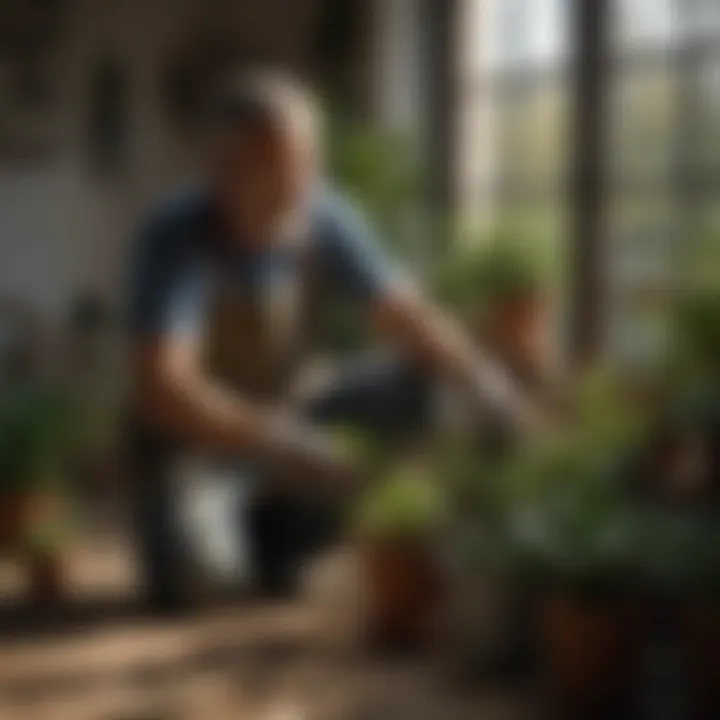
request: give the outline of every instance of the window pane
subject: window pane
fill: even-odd
[[[698,107],[697,112],[690,119],[691,158],[694,167],[700,170],[703,175],[710,173],[720,174],[720,53],[707,56],[699,65],[695,81]]]
[[[614,0],[613,13],[613,25],[612,32],[616,47],[623,50],[631,48],[646,47],[668,47],[676,40],[678,33],[678,3],[683,0]]]
[[[485,0],[484,6],[485,30],[484,43],[487,49],[488,68],[492,71],[522,66],[533,67],[557,63],[567,57],[568,45],[568,32],[569,0]]]
[[[680,21],[682,25],[682,32],[685,37],[699,38],[717,35],[720,31],[720,3],[716,0],[674,0],[679,6]]]
[[[553,282],[560,284],[564,278],[567,231],[567,204],[562,196],[549,196],[546,200],[535,202],[520,202],[498,199],[494,222],[503,227],[520,228],[532,245],[527,250],[535,255]]]
[[[657,64],[631,67],[622,63],[618,68],[614,80],[611,99],[610,152],[611,173],[615,183],[624,186],[665,181],[674,170],[676,159],[679,93],[676,73],[667,60],[659,56]]]
[[[499,156],[498,181],[504,193],[531,194],[535,192],[554,192],[565,176],[569,136],[567,123],[569,93],[563,77],[547,77],[542,81],[509,87],[499,91],[497,97],[498,152]]]
[[[681,246],[680,216],[677,206],[669,192],[643,197],[625,193],[615,195],[611,204],[608,232],[609,241],[608,254],[610,281],[620,294],[646,294],[647,289],[671,288],[677,276],[677,261]]]
[[[625,365],[649,367],[662,362],[666,352],[667,323],[679,284],[683,278],[683,234],[680,227],[678,208],[669,189],[652,196],[640,197],[626,193],[619,193],[612,197],[608,231],[609,241],[607,255],[607,340],[610,353]]]

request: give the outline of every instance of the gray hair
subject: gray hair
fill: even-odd
[[[225,130],[235,130],[244,128],[281,126],[287,123],[300,121],[314,127],[319,123],[320,115],[317,102],[312,92],[299,81],[281,73],[269,70],[255,70],[242,72],[232,76],[223,89],[218,106],[217,118],[219,127]]]

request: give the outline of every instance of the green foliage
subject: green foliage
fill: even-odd
[[[639,575],[646,586],[667,595],[694,595],[720,602],[720,525],[716,514],[709,512],[700,513],[662,507],[648,507],[643,509],[641,531],[637,539],[638,555],[643,559],[639,566]]]
[[[531,234],[519,229],[497,228],[467,242],[450,254],[445,263],[441,265],[435,279],[435,288],[439,298],[460,311],[478,308],[491,303],[537,293],[543,286],[543,274]]]
[[[636,537],[640,530],[636,509],[628,500],[627,486],[631,478],[635,449],[642,434],[643,422],[611,376],[596,373],[589,376],[575,388],[570,401],[572,411],[570,422],[552,434],[526,443],[493,467],[490,489],[484,491],[486,508],[471,536],[465,539],[477,563],[494,565],[501,561],[522,572],[530,572],[540,578],[586,587],[600,587],[612,585],[627,578],[637,565]],[[488,483],[487,467],[478,464],[478,483]]]
[[[387,244],[401,255],[406,254],[403,222],[409,214],[419,212],[422,192],[422,175],[419,156],[410,138],[403,134],[382,130],[363,124],[336,117],[330,128],[330,160],[332,177],[346,191],[358,201]]]
[[[376,538],[409,539],[422,539],[435,532],[443,520],[445,507],[443,494],[427,468],[412,464],[400,464],[369,489],[364,498],[361,499],[355,518],[355,528],[361,536]]]
[[[376,229],[382,243],[395,255],[411,261],[417,255],[418,237],[408,231],[408,224],[421,212],[422,176],[418,155],[410,139],[404,135],[348,120],[341,113],[336,113],[330,125],[329,156],[333,180],[359,205],[372,227]],[[333,354],[355,353],[368,344],[368,331],[354,304],[341,302],[325,308],[321,330],[320,344]]]
[[[0,492],[23,491],[59,481],[71,448],[74,444],[77,422],[70,398],[58,388],[37,383],[22,385],[4,389],[0,402]]]
[[[709,223],[701,229],[696,238],[692,238],[685,250],[690,256],[688,260],[690,282],[696,287],[717,288],[720,283],[720,223]]]
[[[678,350],[681,356],[680,360],[692,371],[712,371],[717,372],[720,367],[720,288],[716,285],[705,288],[700,288],[688,294],[679,305],[676,318]]]
[[[639,467],[636,461],[647,439],[648,424],[620,383],[607,373],[594,372],[577,385],[571,395],[571,421],[554,435],[526,444],[504,462],[493,467],[492,489],[481,494],[487,506],[474,527],[466,528],[462,540],[464,555],[484,568],[501,566],[507,571],[529,574],[537,579],[595,593],[633,587],[683,595],[694,594],[720,602],[720,525],[712,508],[687,510],[639,501],[631,492]],[[692,426],[708,421],[706,396],[702,408],[682,409],[684,421]],[[487,467],[479,467],[475,476],[480,484],[488,481]]]
[[[391,453],[389,445],[376,435],[352,425],[341,425],[332,429],[332,435],[335,443],[342,453],[355,466],[366,472],[372,472],[381,471],[387,464],[387,460]]]

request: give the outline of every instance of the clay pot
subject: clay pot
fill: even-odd
[[[54,493],[41,491],[5,493],[0,498],[0,545],[6,547],[14,547],[21,543],[34,526],[55,514],[59,507],[59,500]]]
[[[65,585],[65,565],[59,552],[29,554],[23,544],[25,540],[40,523],[51,521],[61,509],[61,499],[54,493],[46,491],[32,491],[6,494],[0,497],[0,547],[18,552],[20,560],[25,564],[30,594],[34,601],[46,603],[53,602],[59,598]]]
[[[635,603],[622,599],[585,597],[557,590],[546,598],[541,615],[541,630],[548,674],[548,688],[551,700],[563,707],[586,707],[602,705],[624,695],[631,685],[639,649],[639,617]]]
[[[542,369],[546,361],[544,345],[545,340],[547,311],[545,299],[541,295],[530,293],[495,301],[488,307],[484,318],[482,334],[485,341],[511,366],[522,372],[536,372]]]
[[[372,641],[381,646],[392,648],[417,648],[428,645],[433,639],[440,616],[443,585],[440,568],[430,549],[420,544],[390,540],[366,541],[360,550],[367,601],[366,629]]]
[[[26,496],[22,494],[7,494],[0,497],[0,547],[5,548],[15,546],[19,540],[22,534],[22,530],[25,526],[26,504]]]

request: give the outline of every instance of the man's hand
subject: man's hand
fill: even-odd
[[[190,446],[231,455],[244,454],[255,457],[270,470],[272,477],[296,478],[303,483],[302,490],[309,491],[312,484],[317,484],[322,492],[328,492],[331,486],[346,487],[353,475],[350,464],[330,438],[287,412],[252,402],[213,382],[202,373],[197,360],[197,347],[193,338],[163,337],[137,346],[135,356],[136,388],[138,407],[148,421],[187,442]]]
[[[472,401],[480,418],[489,414],[503,425],[513,429],[515,435],[521,437],[534,437],[542,434],[554,425],[552,413],[540,402],[533,397],[508,375],[502,372],[498,366],[483,362],[483,366],[478,372],[473,383],[473,394]]]
[[[329,495],[344,494],[352,491],[358,485],[360,473],[354,466],[349,455],[333,438],[298,420],[291,416],[278,414],[269,424],[266,435],[265,450],[262,458],[269,471],[270,477],[283,486],[301,492],[318,492]]]

